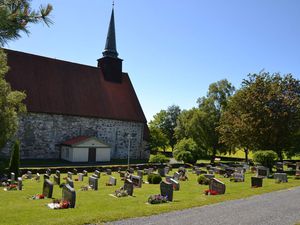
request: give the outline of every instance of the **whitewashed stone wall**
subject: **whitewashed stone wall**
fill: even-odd
[[[149,159],[149,151],[145,151],[145,143],[143,140],[144,123],[129,122],[114,120],[61,115],[29,113],[25,116],[22,116],[19,121],[19,130],[17,136],[21,144],[21,159],[58,159],[60,156],[60,144],[65,141],[75,137],[83,135],[96,137],[102,142],[111,146],[112,151],[111,159],[123,159],[127,158],[128,146],[129,142],[127,137],[128,133],[132,135],[130,150],[130,158],[135,159]],[[10,148],[8,146],[4,149],[4,153],[8,156]]]

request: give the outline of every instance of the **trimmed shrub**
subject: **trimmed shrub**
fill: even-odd
[[[167,163],[171,160],[169,158],[162,154],[158,154],[156,155],[151,155],[150,159],[149,160],[150,163]]]
[[[266,150],[262,151],[258,151],[253,154],[253,158],[254,162],[261,164],[261,165],[266,167],[272,170],[272,168],[275,164],[275,160],[277,159],[277,155],[276,152],[270,150]]]
[[[20,154],[19,153],[20,149],[19,145],[19,141],[15,141],[15,143],[14,143],[11,155],[9,166],[9,172],[11,172],[15,173],[15,176],[18,177],[19,177],[20,158]]]
[[[184,163],[188,163],[192,164],[196,163],[196,162],[198,158],[197,144],[195,142],[192,138],[187,138],[189,139],[184,138],[177,143],[174,148],[174,152],[173,154],[175,159],[179,161],[183,161]]]
[[[159,184],[162,180],[161,176],[158,174],[149,174],[148,177],[148,179],[147,179],[150,185],[151,184]]]
[[[199,184],[204,185],[209,185],[209,181],[211,181],[203,175],[200,175],[197,180]]]

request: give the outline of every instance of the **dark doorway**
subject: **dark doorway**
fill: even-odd
[[[96,148],[89,148],[88,162],[91,163],[95,163],[96,161]]]

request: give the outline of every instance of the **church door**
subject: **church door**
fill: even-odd
[[[92,163],[96,162],[96,148],[89,148],[88,161],[90,163]]]

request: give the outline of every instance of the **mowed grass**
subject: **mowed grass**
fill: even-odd
[[[229,200],[238,199],[273,191],[294,187],[300,185],[300,180],[296,180],[289,176],[289,183],[275,184],[275,179],[264,179],[262,188],[251,188],[250,178],[253,174],[247,173],[245,182],[239,183],[230,182],[229,178],[217,177],[226,184],[226,192],[224,195],[210,196],[203,195],[204,190],[208,189],[208,186],[204,186],[197,184],[197,175],[188,172],[189,181],[180,181],[180,191],[174,192],[174,202],[157,205],[147,204],[147,198],[151,195],[160,193],[159,185],[149,184],[143,184],[142,188],[138,188],[134,189],[134,197],[115,198],[110,196],[118,188],[123,184],[117,173],[112,174],[118,179],[117,186],[104,186],[110,177],[102,173],[99,182],[99,191],[80,191],[80,187],[87,184],[88,180],[86,176],[84,182],[74,181],[77,197],[75,209],[55,210],[50,209],[45,205],[51,202],[51,199],[33,200],[27,199],[31,196],[42,192],[42,187],[43,181],[39,182],[32,180],[24,180],[24,191],[5,191],[1,187],[0,194],[1,203],[0,208],[1,219],[0,223],[5,225],[14,224],[31,224],[79,224],[100,223],[134,217],[146,216],[165,212],[210,204]],[[61,189],[55,184],[53,198],[61,198]],[[63,173],[61,177],[67,176]],[[78,178],[74,174],[73,178]],[[144,179],[148,178],[145,175]]]

